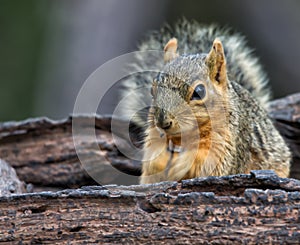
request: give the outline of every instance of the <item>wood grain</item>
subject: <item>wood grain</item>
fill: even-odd
[[[125,244],[134,243],[151,244],[156,243],[165,244],[276,244],[297,243],[300,239],[300,223],[299,219],[300,203],[300,182],[292,179],[282,179],[278,177],[271,171],[254,171],[249,175],[241,175],[222,177],[212,177],[187,180],[180,182],[165,182],[153,185],[85,187],[80,189],[17,195],[6,197],[0,197],[0,242],[18,242],[24,244],[34,243],[41,244],[47,243],[52,244]]]
[[[279,177],[272,171],[252,171],[248,174],[230,176],[200,178],[179,182],[166,182],[149,185],[127,185],[136,183],[140,174],[140,163],[129,159],[119,151],[111,134],[111,117],[90,115],[70,117],[60,121],[53,121],[46,118],[31,119],[20,122],[9,122],[0,124],[0,160],[0,173],[2,173],[2,195],[0,199],[0,242],[11,244],[119,244],[137,243],[150,244],[156,243],[169,244],[296,244],[300,241],[300,180]],[[300,93],[270,103],[269,115],[273,118],[274,123],[293,151],[292,177],[300,179]],[[81,137],[78,138],[75,149],[73,140],[72,127],[74,120],[79,124]],[[139,139],[136,135],[141,135],[142,130],[131,124],[131,137],[135,145],[139,146]],[[34,185],[33,193],[17,194],[25,191],[25,186],[18,180],[17,174],[21,180]],[[100,176],[101,184],[112,183],[125,185],[79,186],[99,184],[90,175]],[[120,131],[118,138],[122,144],[127,144],[125,137]],[[114,119],[120,128],[128,126],[120,119]],[[90,129],[95,130],[95,138],[87,133]],[[20,184],[8,189],[10,181]],[[17,171],[16,175],[8,163]],[[82,158],[85,163],[84,168],[81,162]]]
[[[140,162],[131,160],[122,154],[116,146],[111,133],[111,117],[107,116],[82,116],[79,115],[58,121],[55,121],[45,118],[30,119],[19,122],[9,122],[0,124],[0,158],[6,161],[14,167],[21,181],[35,185],[35,190],[55,190],[67,188],[77,188],[84,185],[91,185],[99,183],[104,184],[137,184],[141,170],[141,166]],[[300,93],[271,102],[269,112],[270,117],[274,119],[274,123],[289,145],[293,153],[293,159],[291,177],[300,179]],[[72,123],[75,119],[82,131],[82,137],[78,139],[79,151],[75,151],[72,132]],[[131,124],[130,130],[131,134],[131,138],[138,147],[139,141],[137,135],[141,135],[142,129]],[[120,119],[113,119],[119,128],[127,127],[126,123]],[[86,132],[92,128],[95,130],[96,138],[90,137]],[[120,132],[119,139],[126,143],[125,137]],[[78,155],[84,159],[84,166],[78,158]],[[96,182],[91,176],[97,179]]]

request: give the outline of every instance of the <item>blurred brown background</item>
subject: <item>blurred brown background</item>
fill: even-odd
[[[194,0],[78,0],[0,0],[0,121],[18,120],[36,116],[47,116],[53,118],[62,118],[72,113],[75,99],[81,86],[89,75],[102,64],[115,57],[136,50],[136,46],[147,30],[157,29],[165,22],[172,23],[182,16],[205,23],[213,22],[232,27],[247,36],[250,46],[255,49],[269,75],[275,98],[284,96],[291,93],[300,92],[300,71],[299,67],[300,55],[299,41],[300,37],[300,0],[272,0],[250,1],[229,0],[225,1],[215,0],[204,1]],[[113,97],[101,104],[101,112],[108,113],[112,110]]]

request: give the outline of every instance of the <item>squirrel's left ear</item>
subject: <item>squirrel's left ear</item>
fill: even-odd
[[[206,59],[206,66],[207,64],[209,70],[209,74],[211,81],[215,81],[219,84],[226,84],[227,80],[226,57],[225,59],[225,56],[223,46],[220,40],[219,39],[215,39],[213,43],[213,45]]]
[[[179,56],[177,52],[177,40],[176,38],[172,38],[172,40],[171,38],[165,46],[164,49],[164,62],[166,63],[174,59]]]

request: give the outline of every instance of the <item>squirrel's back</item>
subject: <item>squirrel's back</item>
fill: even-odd
[[[246,44],[245,38],[240,34],[232,32],[232,30],[227,28],[222,28],[216,25],[203,25],[196,22],[190,22],[186,20],[180,20],[173,28],[168,25],[163,26],[160,30],[151,32],[140,45],[139,50],[142,51],[157,50],[162,51],[164,46],[170,39],[174,37],[178,38],[178,51],[180,55],[185,54],[208,53],[215,38],[218,37],[223,44],[227,62],[228,79],[239,84],[243,87],[247,89],[263,108],[267,108],[268,102],[270,99],[270,90],[268,87],[268,79],[259,62],[258,58],[254,56],[252,50]],[[133,75],[123,82],[122,97],[127,97],[122,103],[122,113],[127,111],[128,115],[132,115],[138,111],[142,106],[148,107],[151,103],[151,94],[146,92],[131,93],[132,91],[146,87],[149,89],[153,80],[153,74],[149,73]],[[147,71],[148,65],[154,62],[158,69],[162,68],[164,64],[162,59],[147,60],[138,54],[135,66],[139,66],[140,71]],[[137,113],[135,118],[130,118],[136,123],[141,125],[145,122],[147,117],[146,113]],[[127,116],[123,113],[122,116]]]
[[[137,53],[136,63],[132,64],[141,73],[137,73],[125,80],[123,92],[122,115],[144,128],[142,168],[141,183],[151,183],[168,180],[178,181],[195,177],[228,175],[242,173],[248,173],[254,169],[272,169],[281,177],[289,176],[291,155],[288,147],[268,116],[265,110],[271,93],[267,87],[267,79],[258,60],[247,46],[243,37],[228,30],[220,28],[214,25],[206,26],[182,20],[173,29],[165,25],[160,31],[154,32],[140,45],[140,51],[147,51]],[[148,50],[163,50],[164,52],[154,54]]]

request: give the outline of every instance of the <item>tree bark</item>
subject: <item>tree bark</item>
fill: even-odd
[[[103,183],[136,183],[140,172],[140,163],[128,159],[118,151],[110,131],[111,117],[76,116],[60,121],[54,121],[44,118],[32,119],[21,122],[9,122],[0,125],[0,158],[11,164],[22,181],[34,184],[35,190],[40,192],[21,194],[12,194],[12,192],[24,192],[24,187],[8,164],[1,161],[0,172],[8,180],[2,179],[6,191],[0,198],[0,242],[15,243],[48,243],[52,244],[71,243],[163,243],[180,243],[184,244],[197,243],[229,244],[296,243],[300,240],[300,180],[279,178],[273,171],[253,171],[248,175],[244,174],[231,176],[199,178],[180,182],[166,182],[149,185],[141,185],[123,186],[113,185],[84,187],[77,189],[57,190],[68,187],[75,188],[83,185],[96,184],[81,165],[77,154],[83,155],[94,172],[103,176]],[[291,176],[300,179],[299,169],[300,109],[300,93],[271,103],[269,113],[278,129],[291,147],[294,155]],[[72,120],[77,120],[82,128],[82,135],[92,124],[96,132],[96,143],[92,137],[82,137],[77,144],[81,147],[75,151],[72,134]],[[5,184],[12,180],[21,184],[12,191]],[[127,126],[122,120],[115,120],[119,127]],[[138,145],[138,139],[132,133],[133,141]],[[125,180],[121,172],[130,173]],[[132,125],[133,132],[142,131]],[[100,151],[103,160],[97,162]],[[113,171],[114,168],[122,171]]]
[[[98,183],[85,171],[78,158],[78,153],[84,156],[85,160],[90,164],[89,169],[89,173],[94,172],[101,177],[101,184],[137,184],[141,166],[139,162],[128,159],[118,150],[110,133],[111,125],[111,118],[100,116],[76,116],[59,121],[55,121],[44,118],[31,119],[19,122],[9,122],[0,124],[0,158],[6,161],[14,167],[20,180],[34,185],[36,191],[47,190],[55,190],[67,188],[77,188],[84,185],[92,185]],[[293,161],[291,171],[291,177],[300,179],[300,93],[278,100],[274,101],[270,104],[269,115],[274,121],[274,123],[289,145],[293,153]],[[80,148],[80,152],[76,152],[74,147],[72,133],[72,120],[77,120],[83,129],[93,126],[95,129],[97,137],[97,142],[92,138],[84,137],[79,141]],[[138,142],[137,138],[133,137],[143,130],[132,125],[134,134],[132,134],[134,142]],[[115,120],[119,125],[119,127],[126,127],[126,123],[121,120]],[[99,161],[99,150],[103,156]],[[117,172],[115,169],[122,170]]]
[[[290,177],[300,179],[300,92],[286,97],[281,99],[276,100],[270,103],[270,106],[268,111],[271,118],[273,118],[275,125],[288,144],[291,150],[293,155],[293,159],[291,167]]]
[[[136,243],[151,244],[155,243],[180,244],[272,244],[285,244],[299,241],[300,237],[299,207],[300,199],[300,184],[299,180],[279,178],[273,171],[253,171],[248,175],[240,175],[220,177],[212,177],[187,180],[180,182],[165,182],[152,185],[129,186],[104,186],[84,187],[80,189],[55,192],[47,192],[0,197],[0,241],[5,242],[62,244],[70,243],[75,244],[101,244],[106,243],[121,244]]]
[[[25,121],[17,122],[8,122],[0,125],[0,159],[4,159],[14,167],[20,179],[27,183],[32,183],[39,190],[46,190],[51,189],[55,190],[63,188],[73,188],[88,185],[97,184],[86,172],[79,160],[77,154],[85,155],[85,161],[91,163],[91,167],[95,169],[100,176],[109,176],[101,182],[105,184],[111,183],[120,184],[120,176],[122,176],[121,183],[126,183],[131,184],[138,183],[136,176],[140,175],[140,163],[128,159],[119,152],[114,143],[110,131],[111,118],[98,116],[94,117],[82,116],[78,116],[75,118],[70,117],[64,120],[59,121],[55,121],[44,118],[29,119]],[[80,152],[76,152],[73,141],[72,132],[72,120],[76,120],[83,129],[92,125],[96,127],[97,143],[91,138],[82,137],[79,142],[82,146]],[[93,165],[100,149],[101,152],[104,156],[98,165]],[[125,172],[134,175],[125,175],[118,171],[112,171],[112,166]],[[95,120],[95,124],[91,123],[91,120]],[[117,121],[122,125],[123,121]]]

